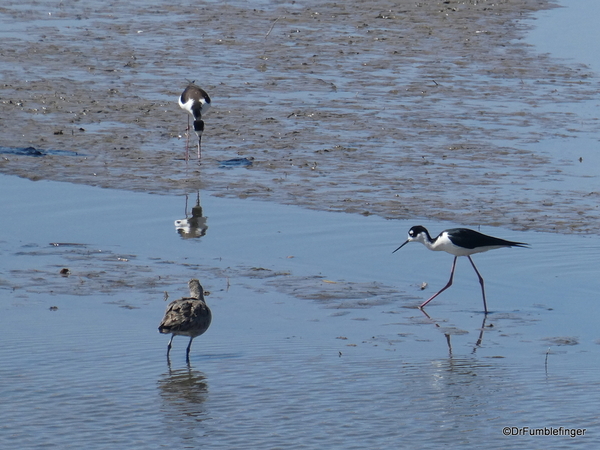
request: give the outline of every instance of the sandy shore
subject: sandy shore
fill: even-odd
[[[260,198],[318,209],[377,215],[388,218],[426,218],[450,220],[467,225],[485,224],[547,231],[600,233],[598,198],[593,179],[572,184],[565,171],[581,162],[545,150],[544,140],[594,136],[594,119],[576,114],[578,105],[596,96],[598,80],[587,68],[562,65],[523,42],[536,11],[553,6],[549,2],[508,0],[497,2],[436,2],[276,3],[222,2],[196,6],[175,6],[165,2],[131,2],[109,5],[95,1],[72,5],[8,2],[0,10],[3,32],[0,146],[10,149],[0,157],[0,172],[35,179],[46,179],[157,193],[203,190],[215,195]],[[184,160],[186,116],[175,101],[188,80],[194,80],[211,94],[214,105],[206,120],[202,162]],[[241,156],[254,159],[249,168],[224,169],[218,162]],[[32,146],[42,151],[71,151],[78,155],[56,153],[38,157],[19,155],[19,149]]]

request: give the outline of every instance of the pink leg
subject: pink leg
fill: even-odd
[[[186,145],[185,160],[187,163],[189,156],[189,139],[190,121],[190,117],[188,114],[188,124],[186,130]]]
[[[484,310],[485,314],[489,313],[488,312],[487,308],[485,292],[484,285],[484,281],[482,277],[478,271],[475,265],[470,256],[468,256],[468,258],[472,265],[479,279],[480,285],[481,285],[483,298]]]
[[[422,304],[418,308],[422,308],[426,305],[432,300],[452,285],[454,272],[457,260],[457,256],[455,256],[452,267],[451,272],[450,278],[446,286],[439,291]]]

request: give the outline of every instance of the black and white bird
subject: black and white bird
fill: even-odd
[[[189,336],[190,340],[186,352],[186,360],[189,364],[189,355],[193,339],[198,336],[202,335],[209,328],[212,318],[211,310],[207,305],[204,298],[204,291],[198,279],[191,279],[188,283],[190,291],[190,297],[186,297],[173,301],[168,305],[164,316],[158,328],[159,332],[165,334],[172,334],[171,338],[168,344],[167,357],[168,359],[173,339],[176,335]]]
[[[200,159],[201,153],[201,140],[204,129],[204,122],[201,117],[206,114],[210,108],[211,104],[211,100],[208,94],[202,89],[196,85],[191,81],[180,96],[178,102],[179,106],[190,114],[194,120],[193,124],[195,133],[198,137],[198,159]],[[187,138],[186,147],[186,162],[188,158],[188,149],[190,122],[190,117],[188,116]]]
[[[528,247],[526,243],[509,241],[486,235],[470,229],[462,228],[455,228],[442,231],[435,239],[432,239],[428,231],[425,227],[419,225],[411,228],[408,233],[408,239],[392,253],[397,251],[409,242],[419,242],[426,246],[429,250],[436,251],[444,251],[455,256],[454,259],[449,280],[446,286],[439,291],[419,306],[422,308],[441,293],[452,285],[454,272],[458,256],[467,256],[477,275],[481,286],[483,298],[484,310],[486,314],[488,313],[483,279],[472,260],[471,255],[477,253],[484,252],[489,250],[507,247]]]

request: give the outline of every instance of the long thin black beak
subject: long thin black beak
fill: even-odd
[[[405,245],[411,241],[408,240],[406,241],[405,241],[402,245],[392,252],[393,253],[394,253],[400,249]]]

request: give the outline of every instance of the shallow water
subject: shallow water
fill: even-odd
[[[600,7],[597,2],[586,0],[573,0],[568,2],[561,2],[562,8],[558,10],[544,11],[537,14],[538,19],[534,28],[528,35],[528,41],[534,44],[539,51],[551,54],[553,58],[560,58],[575,64],[585,64],[593,69],[596,73],[600,72],[600,51],[595,45],[588,45],[589,42],[597,41],[600,36],[600,32],[596,26],[594,19],[597,15]]]
[[[440,448],[473,448],[485,440],[487,448],[590,448],[598,444],[598,240],[597,76],[592,56],[564,62],[546,54],[548,28],[529,35],[534,14],[546,20],[562,13],[561,8],[539,13],[539,2],[346,3],[216,2],[206,5],[171,5],[156,1],[105,4],[92,1],[79,4],[6,3],[0,11],[1,35],[10,45],[3,50],[0,171],[33,179],[71,181],[79,185],[0,176],[0,320],[5,336],[0,355],[0,399],[0,446],[4,448]],[[473,257],[485,280],[490,313],[484,321],[479,285],[470,265],[460,259],[453,286],[427,306],[428,317],[415,307],[447,282],[452,258],[413,244],[391,254],[418,222],[434,233],[452,226],[480,223],[482,232],[532,244],[530,249],[499,250]],[[186,281],[199,276],[215,318],[208,332],[194,341],[190,366],[185,365],[186,338],[175,338],[170,365],[165,356],[167,340],[156,329],[169,300],[186,294]],[[185,78],[199,77],[214,95],[201,165],[184,163],[180,130],[186,119],[173,102]],[[505,427],[586,428],[586,436],[502,436]],[[190,72],[189,55],[198,48],[197,24],[202,24],[202,64]],[[221,162],[247,156],[251,166],[227,168]],[[18,152],[32,146],[45,153],[38,158]],[[92,187],[83,184],[165,194],[155,195]]]
[[[594,263],[600,245],[591,238],[484,228],[484,232],[531,243],[531,249],[509,249],[475,256],[475,260],[486,281],[490,310],[481,334],[483,317],[479,285],[468,264],[459,260],[454,286],[429,305],[430,320],[414,307],[446,281],[452,258],[413,244],[392,255],[412,222],[312,211],[255,201],[200,196],[207,227],[204,237],[185,239],[175,231],[174,220],[181,219],[187,198],[130,193],[44,181],[36,182],[2,176],[2,228],[10,238],[1,242],[2,316],[5,344],[0,352],[0,389],[4,404],[0,440],[3,447],[119,448],[324,448],[387,448],[401,446],[432,448],[451,442],[457,448],[470,448],[484,436],[489,448],[519,448],[540,443],[547,449],[597,444],[597,378],[597,288]],[[164,291],[172,299],[185,293],[186,280],[197,275],[211,294],[207,298],[215,316],[209,332],[194,341],[190,367],[185,366],[186,338],[175,338],[170,367],[165,356],[167,338],[155,330],[165,308]],[[503,426],[587,428],[585,437],[502,437]],[[425,222],[432,232],[454,224]],[[71,270],[68,278],[58,274],[63,267]],[[423,280],[430,284],[424,292],[418,287]]]

